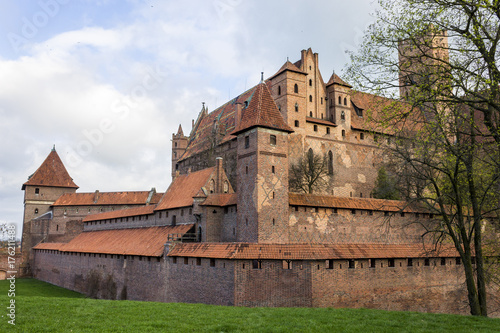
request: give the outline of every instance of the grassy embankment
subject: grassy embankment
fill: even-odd
[[[214,306],[195,304],[173,304],[127,301],[117,301],[97,300],[85,298],[80,294],[32,279],[17,279],[16,284],[16,325],[12,326],[7,323],[7,306],[10,299],[7,295],[8,289],[8,281],[0,281],[0,332],[165,332],[347,332],[500,332],[500,319],[480,318],[467,316],[428,314],[409,312],[395,312],[361,309],[297,308],[251,308]]]

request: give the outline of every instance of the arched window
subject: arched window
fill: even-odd
[[[313,155],[313,151],[312,148],[309,148],[308,153],[308,158],[311,159],[312,159]]]
[[[321,104],[323,104],[323,97],[321,97]]]
[[[329,174],[333,174],[333,155],[332,151],[329,151],[328,154],[328,172]]]
[[[310,79],[309,82],[309,86],[312,86],[312,79]]]
[[[177,147],[177,142],[175,142],[174,145],[174,147]]]
[[[311,94],[309,97],[309,101],[312,102],[313,101],[312,96]]]
[[[270,135],[270,145],[271,145],[275,146],[277,141],[276,138],[276,136],[274,135]]]
[[[278,95],[281,95],[281,86],[278,86]]]
[[[215,183],[213,179],[211,179],[209,185],[209,189],[210,193],[214,193]]]
[[[309,116],[312,117],[313,115],[312,111],[311,110]]]
[[[341,96],[339,96],[338,99],[338,104],[341,104]]]
[[[340,117],[342,119],[340,120],[345,120],[345,113],[342,109]]]
[[[223,187],[223,191],[224,193],[228,193],[229,189],[229,184],[227,180],[225,181],[224,182]]]
[[[296,83],[294,86],[294,93],[298,93],[299,91],[298,86]]]
[[[344,105],[347,105],[347,100],[348,99],[344,98]]]
[[[297,102],[295,105],[295,112],[298,112],[299,110],[299,106]]]

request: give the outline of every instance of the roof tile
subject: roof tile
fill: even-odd
[[[52,150],[39,168],[35,172],[34,174],[29,177],[28,181],[23,184],[22,189],[24,190],[26,185],[35,186],[67,187],[68,188],[79,188],[73,181],[66,169],[55,149]]]
[[[126,192],[102,192],[80,193],[67,193],[58,198],[53,205],[56,206],[69,206],[78,205],[83,206],[102,205],[145,205],[151,192],[149,191],[130,191]],[[159,202],[163,193],[155,193],[148,204],[155,204]]]

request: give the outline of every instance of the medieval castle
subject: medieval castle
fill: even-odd
[[[253,306],[356,307],[468,314],[467,298],[461,263],[457,253],[451,248],[432,253],[422,242],[423,225],[434,217],[423,209],[409,207],[403,202],[371,198],[378,170],[384,160],[380,147],[381,141],[390,145],[391,135],[373,130],[365,113],[375,114],[382,104],[398,102],[353,90],[350,85],[334,74],[325,83],[318,68],[318,55],[309,49],[301,52],[300,60],[294,63],[287,61],[275,74],[211,112],[204,105],[187,137],[181,127],[172,137],[172,183],[164,194],[153,189],[142,192],[80,193],[54,148],[43,163],[22,187],[25,193],[23,252],[26,267],[35,278],[96,297],[169,302],[197,302],[222,305]],[[327,164],[326,190],[315,194],[294,193],[289,190],[289,167],[310,151],[325,156]]]

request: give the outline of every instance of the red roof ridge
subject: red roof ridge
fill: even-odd
[[[283,72],[288,71],[290,71],[307,75],[307,73],[298,68],[296,65],[287,60],[277,72],[266,80],[270,80],[277,76]]]
[[[56,151],[54,147],[41,165],[28,179],[22,186],[23,191],[27,185],[34,186],[49,186],[54,187],[79,188],[73,181]]]
[[[337,74],[333,73],[326,85],[327,86],[331,85],[332,84],[337,84],[350,88],[352,88],[352,86],[347,83],[338,76]]]
[[[285,122],[266,84],[262,82],[257,87],[247,107],[243,109],[241,118],[238,125],[231,134],[234,135],[254,127],[264,127],[284,131],[289,133],[294,131]]]

